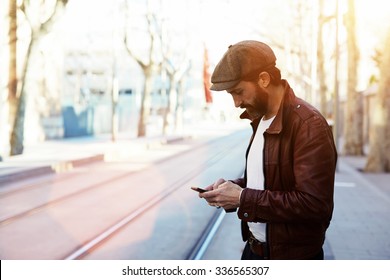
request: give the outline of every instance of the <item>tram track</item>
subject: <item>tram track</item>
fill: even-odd
[[[92,251],[96,249],[104,242],[111,238],[124,227],[134,220],[138,218],[151,208],[155,206],[167,197],[173,192],[177,190],[178,186],[174,185],[165,192],[156,196],[141,207],[127,216],[98,235],[76,250],[62,259],[71,260],[81,259]],[[193,260],[201,260],[220,226],[226,213],[223,209],[216,209],[215,212],[204,228],[204,229],[199,237],[194,243],[194,245],[188,253],[186,259]],[[192,178],[186,178],[188,182]]]
[[[47,174],[49,175],[44,175],[45,178],[41,180],[37,180],[37,182],[31,183],[26,184],[28,185],[23,185],[23,187],[18,187],[10,189],[12,190],[2,191],[0,194],[0,199],[10,196],[17,195],[17,194],[33,190],[33,189],[42,187],[42,185],[46,185],[51,184],[55,181],[56,182],[62,182],[73,179],[74,178],[78,176],[82,176],[82,175],[69,172],[65,173],[58,174],[54,173]],[[45,177],[50,177],[49,179]],[[17,182],[20,184],[20,181]],[[95,164],[97,163],[92,163]]]
[[[28,183],[18,187],[13,186],[8,190],[4,190],[0,187],[0,199],[9,196],[16,194],[25,192],[30,191],[36,188],[40,188],[43,186],[54,183],[59,183],[83,176],[83,174],[77,173],[74,171],[78,169],[71,169],[70,171],[58,173],[52,173],[44,175],[38,176],[44,179],[34,179],[37,181],[33,183]],[[187,149],[166,157],[153,161],[153,164],[163,163],[161,162],[167,161],[174,157],[190,152],[191,150]],[[208,141],[195,145],[192,150],[199,149],[212,143],[218,141],[219,138]],[[78,164],[73,167],[76,167],[86,166],[90,167],[101,164],[101,162],[93,162],[93,163],[82,164]],[[139,172],[143,170],[137,170],[135,171],[127,172],[128,176],[135,172]],[[16,181],[20,184],[24,184],[23,183],[26,179],[18,180]],[[102,162],[105,163],[104,160]]]
[[[218,151],[210,157],[202,164],[204,168],[194,168],[190,165],[185,174],[181,174],[180,178],[170,183],[168,188],[164,188],[163,190],[141,202],[134,211],[130,212],[91,238],[85,240],[72,250],[69,250],[68,253],[63,255],[62,259],[82,259],[92,252],[96,250],[103,244],[115,236],[117,233],[154,207],[157,207],[162,201],[170,196],[176,191],[184,186],[187,186],[191,179],[200,175],[205,169],[209,168],[217,163],[237,145],[236,141],[231,142],[230,144],[220,148],[217,139],[199,145],[192,149],[180,152],[180,156],[190,152],[199,152],[202,147],[209,149],[218,149]],[[37,214],[42,211],[70,200],[82,194],[84,194],[111,184],[115,181],[119,181],[135,173],[129,172],[120,175],[97,184],[92,185],[86,189],[57,199],[24,212],[2,220],[0,223],[0,228],[17,221],[24,217]],[[210,227],[210,223],[214,223],[215,218],[213,218],[206,227],[203,234],[210,232],[206,229]],[[209,237],[198,239],[197,243],[199,244],[200,240],[209,240]],[[160,161],[160,163],[168,161],[169,157]],[[192,255],[189,252],[188,256]],[[193,248],[199,247],[200,245]]]
[[[142,206],[135,211],[130,213],[125,217],[96,236],[79,248],[67,255],[62,259],[69,260],[73,260],[82,258],[97,248],[103,243],[114,236],[118,232],[134,220],[145,214],[148,210],[154,207],[177,190],[187,185],[190,180],[200,174],[199,170],[194,170],[184,176],[167,189],[153,197],[153,198],[142,204]],[[218,227],[213,227],[217,220],[219,225],[223,218],[224,214],[218,209],[206,226],[200,237],[196,242],[193,248],[188,254],[188,259],[198,259],[202,257],[211,239]],[[217,163],[221,156],[236,145],[232,145],[221,151],[209,160],[207,166],[210,166]]]
[[[139,171],[130,171],[116,176],[110,177],[105,180],[92,184],[89,186],[62,196],[52,200],[45,203],[40,204],[27,210],[19,212],[19,213],[12,215],[0,217],[0,226],[5,225],[18,219],[25,217],[61,203],[62,203],[79,195],[96,190],[97,188],[106,187],[111,183],[122,180],[130,176]],[[159,164],[168,161],[176,156],[181,156],[187,153],[196,151],[214,143],[218,142],[218,139],[214,139],[212,140],[198,145],[193,148],[188,150],[182,151],[177,154],[155,161],[154,164]],[[13,190],[8,193],[4,193],[0,195],[0,204],[2,199],[11,195],[19,194],[25,191],[30,191],[31,189],[40,187],[40,186],[48,184],[54,180],[52,179],[46,181],[33,184],[23,188],[17,190]],[[77,178],[83,175],[78,175],[73,174],[68,177],[64,177],[59,180],[55,179],[56,183],[63,182],[67,180]],[[212,158],[217,157],[230,149],[232,147],[229,147],[217,153],[214,157],[209,159],[208,163],[214,160]]]
[[[201,235],[187,255],[186,259],[191,260],[201,260],[206,252],[211,243],[221,224],[225,216],[226,212],[222,209],[218,209],[209,221]]]

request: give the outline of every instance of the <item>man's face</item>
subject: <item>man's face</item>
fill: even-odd
[[[247,81],[242,81],[232,89],[226,90],[231,94],[234,101],[235,107],[239,107],[245,109],[252,118],[257,118],[262,116],[267,113],[268,107],[268,92],[257,84],[253,82]]]

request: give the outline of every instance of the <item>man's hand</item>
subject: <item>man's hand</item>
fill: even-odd
[[[211,190],[204,193],[199,193],[199,197],[206,199],[206,200],[210,206],[222,207],[227,210],[239,207],[240,203],[240,195],[242,190],[243,190],[240,186],[229,181],[225,181],[224,179],[220,179],[205,189]]]

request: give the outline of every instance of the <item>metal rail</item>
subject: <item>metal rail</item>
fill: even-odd
[[[39,212],[50,207],[54,206],[74,197],[90,191],[96,190],[98,188],[107,186],[109,182],[110,183],[121,180],[143,170],[138,171],[130,171],[110,178],[80,190],[63,196],[52,200],[16,214],[11,215],[7,217],[0,218],[0,226],[8,224],[14,221],[29,215],[38,213]],[[222,138],[218,138],[200,144],[191,149],[186,150],[182,151],[177,154],[161,159],[154,163],[162,163],[171,159],[179,155],[183,155],[190,152],[200,149],[214,143]],[[16,190],[11,191],[12,194],[18,192],[27,191],[45,183],[39,182],[22,189]],[[232,147],[230,145],[228,148],[218,152],[211,158],[207,162],[209,165],[217,157],[224,153]],[[10,194],[4,193],[0,195],[0,199]],[[75,174],[72,176],[79,176],[79,174]],[[45,181],[49,182],[53,179]]]
[[[202,234],[188,255],[186,259],[191,260],[201,260],[206,252],[212,241],[220,226],[221,225],[226,213],[225,211],[219,209],[213,216]]]
[[[149,210],[157,205],[174,192],[185,185],[189,181],[197,176],[202,172],[197,169],[193,169],[179,180],[163,191],[154,197],[146,203],[142,204],[143,206],[132,212],[118,222],[114,224],[96,236],[74,251],[63,257],[63,259],[68,260],[82,259],[84,257],[117,234],[121,230],[130,223],[144,214]],[[218,217],[215,214],[204,230],[201,237],[188,255],[189,257],[193,255],[201,258],[209,245],[218,228],[222,221],[224,214],[222,216],[218,210]],[[237,145],[235,144],[229,145],[217,153],[206,162],[208,167],[209,167],[215,164],[231,149]]]

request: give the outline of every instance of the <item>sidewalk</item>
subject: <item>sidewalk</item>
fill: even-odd
[[[390,225],[389,221],[390,209],[390,173],[366,173],[362,172],[366,161],[366,157],[344,157],[340,156],[336,175],[335,190],[335,207],[332,221],[327,233],[325,248],[328,252],[328,259],[371,260],[390,259]]]
[[[213,124],[208,124],[202,123],[180,134],[174,135],[142,137],[138,138],[133,135],[125,134],[119,134],[115,142],[111,141],[111,134],[103,135],[60,139],[47,141],[25,146],[24,154],[10,157],[5,157],[0,163],[0,187],[13,182],[20,180],[48,174],[65,172],[81,165],[105,161],[113,161],[130,160],[136,158],[138,162],[150,162],[165,158],[190,147],[207,141],[214,137],[226,135],[238,129],[243,129],[239,125],[235,126],[221,125],[217,127]]]

